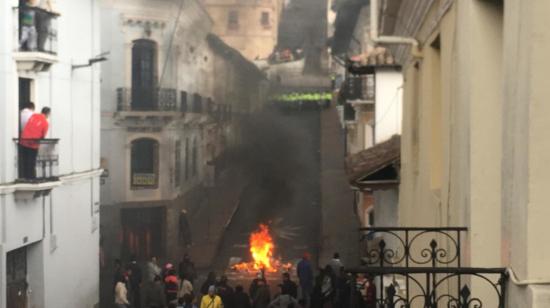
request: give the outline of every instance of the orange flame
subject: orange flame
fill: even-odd
[[[250,245],[250,250],[253,260],[254,264],[253,265],[255,270],[259,270],[264,269],[267,271],[274,271],[272,264],[272,260],[274,245],[272,238],[266,225],[262,224],[259,226],[260,230],[251,234],[249,239]]]
[[[249,239],[250,251],[253,261],[248,263],[241,263],[233,265],[232,268],[237,271],[256,272],[263,270],[267,272],[276,272],[280,270],[288,271],[292,265],[290,264],[283,264],[278,260],[273,257],[273,254],[275,246],[273,239],[270,234],[268,226],[264,224],[260,224],[258,231],[252,233]]]

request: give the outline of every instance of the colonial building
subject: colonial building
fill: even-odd
[[[239,51],[249,60],[262,59],[267,59],[277,45],[279,24],[281,15],[284,5],[284,0],[201,0],[212,18],[214,22],[213,27],[213,33],[217,35],[229,45]]]
[[[0,267],[0,307],[20,308],[33,307],[95,307],[99,301],[98,286],[99,264],[99,181],[100,171],[99,141],[100,125],[99,100],[100,70],[96,62],[101,61],[99,39],[99,9],[94,1],[60,1],[54,8],[51,1],[29,1],[32,6],[25,5],[26,1],[8,0],[0,3],[0,29],[3,34],[0,38],[0,156]],[[38,114],[43,107],[50,107],[49,128],[44,139],[21,141],[20,111],[32,101]],[[25,172],[22,151],[17,147],[20,142],[30,142],[39,144],[35,170]]]
[[[102,49],[109,51],[112,61],[104,64],[102,78],[102,166],[105,170],[101,185],[102,213],[102,248],[106,262],[102,272],[107,292],[110,292],[111,267],[115,258],[128,262],[133,255],[140,261],[154,256],[174,262],[180,259],[193,240],[189,235],[188,224],[182,210],[191,213],[208,201],[206,190],[216,184],[216,178],[222,167],[222,157],[226,149],[239,143],[239,122],[242,116],[262,107],[266,92],[263,74],[237,51],[211,33],[213,22],[200,2],[167,0],[154,2],[129,0],[125,1],[102,1]]]

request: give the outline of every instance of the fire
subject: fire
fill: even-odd
[[[250,251],[253,261],[248,263],[241,263],[233,265],[233,269],[238,271],[255,272],[262,270],[266,272],[276,272],[280,270],[288,271],[292,264],[284,264],[279,260],[274,258],[273,256],[275,245],[269,230],[268,226],[264,224],[260,224],[259,229],[251,234],[249,238]]]
[[[250,242],[250,251],[253,259],[254,265],[255,270],[265,269],[267,271],[273,271],[272,259],[274,246],[273,240],[269,232],[267,225],[262,224],[259,226],[260,230],[251,234],[249,242]]]

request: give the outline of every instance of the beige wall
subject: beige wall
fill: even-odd
[[[549,18],[550,2],[543,0],[524,1],[518,0],[504,0],[504,7],[496,1],[469,0],[465,1],[454,1],[449,10],[442,11],[444,1],[434,2],[415,36],[421,41],[420,57],[408,60],[405,72],[401,184],[400,191],[399,224],[409,226],[467,226],[469,230],[463,254],[464,265],[478,267],[511,267],[521,279],[538,279],[544,285],[521,288],[509,284],[508,307],[546,307],[550,298],[550,270],[547,264],[550,257],[550,246],[545,244],[546,226],[550,212],[547,200],[547,191],[550,186],[550,139],[546,136],[550,130],[550,106],[545,103],[550,95],[547,73],[550,65],[547,55],[550,50]],[[474,282],[474,287],[483,292],[490,292]],[[439,36],[440,48],[435,48],[432,44]]]
[[[224,1],[217,0],[203,0],[203,3],[214,22],[213,32],[224,40],[227,44],[241,52],[244,56],[250,60],[258,59],[265,59],[270,55],[277,43],[278,29],[282,6],[282,1],[278,0],[247,1],[243,0]],[[238,28],[232,30],[228,26],[228,18],[230,10],[238,12]],[[265,12],[269,14],[269,25],[265,26],[261,23],[262,13]]]
[[[548,187],[550,187],[550,165],[547,160],[550,155],[550,140],[547,135],[550,130],[550,106],[547,102],[550,95],[550,88],[548,80],[550,41],[550,20],[547,15],[550,10],[550,2],[545,0],[507,0],[505,4],[504,41],[504,86],[503,113],[504,117],[502,173],[503,237],[503,262],[514,270],[520,279],[550,282],[550,268],[547,263],[550,258],[550,245],[548,245],[548,218],[550,214],[548,203]],[[509,293],[510,307],[547,307],[550,300],[550,291],[549,282],[540,286],[518,287],[512,286]]]

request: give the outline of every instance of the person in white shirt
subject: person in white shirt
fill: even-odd
[[[116,284],[115,289],[115,304],[117,308],[125,308],[129,307],[130,304],[127,297],[128,291],[126,287],[126,278],[125,276],[121,276]]]
[[[22,131],[30,118],[34,113],[35,109],[35,107],[34,103],[30,102],[28,102],[21,111],[20,114],[20,131]]]

